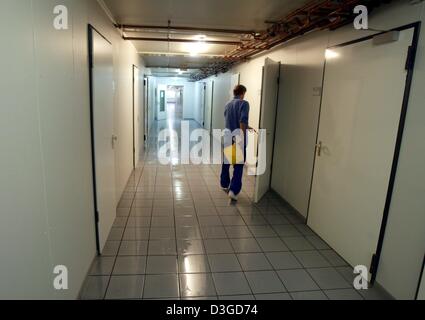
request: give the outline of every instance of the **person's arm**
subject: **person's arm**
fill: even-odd
[[[246,130],[250,129],[250,128],[246,123],[242,122],[240,122],[240,128],[243,132],[244,135],[246,135]]]
[[[246,132],[246,130],[251,129],[248,124],[249,120],[249,115],[250,107],[248,102],[245,102],[241,110],[240,119],[240,128],[243,132],[245,136]]]

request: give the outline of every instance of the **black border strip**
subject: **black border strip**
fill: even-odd
[[[411,56],[407,59],[411,59],[409,68],[407,71],[405,88],[401,112],[394,154],[393,161],[388,188],[381,226],[379,238],[376,251],[374,271],[370,281],[372,285],[375,283],[383,246],[385,235],[392,199],[396,177],[399,159],[403,137],[411,88],[413,79],[415,59],[419,40],[421,21],[398,28],[392,30],[396,31],[400,31],[414,28],[414,32],[410,52]]]
[[[320,127],[320,125],[322,110],[323,95],[325,87],[325,79],[326,63],[326,59],[324,59],[323,69],[322,73],[321,90],[320,102],[319,106],[318,117],[316,132],[315,146],[314,150],[313,165],[310,184],[310,189],[308,202],[306,215],[305,219],[307,226],[310,213],[311,200],[312,196],[312,189],[313,187],[315,170],[317,157],[317,145],[319,141]]]
[[[418,300],[419,293],[420,287],[421,289],[422,280],[424,276],[425,260],[425,254],[424,256],[422,266],[422,268],[420,274],[418,283],[416,292],[415,296],[415,300]]]
[[[276,80],[277,82],[276,104],[275,114],[274,117],[275,117],[273,134],[272,151],[270,169],[270,176],[268,184],[269,192],[271,188],[272,190],[272,178],[274,162],[274,155],[276,147],[277,125],[278,112],[279,108],[280,98],[280,86],[281,82],[282,62],[278,60],[278,76]]]

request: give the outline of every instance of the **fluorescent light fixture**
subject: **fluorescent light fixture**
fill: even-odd
[[[206,40],[206,36],[201,34],[200,35],[196,35],[194,38],[195,40],[204,41]]]
[[[186,51],[190,53],[190,56],[195,57],[202,53],[206,52],[208,48],[207,44],[205,43],[206,37],[205,35],[197,35],[192,38],[195,40],[197,40],[197,42],[192,43],[188,43],[186,46]]]
[[[334,59],[339,57],[341,55],[337,52],[329,49],[326,49],[325,54],[326,59]]]
[[[180,68],[178,71],[179,76],[180,75],[184,74],[183,73],[183,72]]]

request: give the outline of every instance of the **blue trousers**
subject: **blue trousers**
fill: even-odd
[[[230,164],[223,164],[222,166],[221,181],[221,186],[224,188],[228,188],[236,195],[237,195],[241,192],[242,186],[242,181],[244,166],[244,164],[239,164],[232,166],[234,167],[234,171],[233,176],[231,181],[230,178]]]

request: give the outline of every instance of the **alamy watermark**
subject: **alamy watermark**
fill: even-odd
[[[68,8],[64,5],[58,5],[54,7],[53,11],[54,17],[53,21],[53,25],[56,30],[68,30],[69,27],[68,22],[69,18],[68,17]]]
[[[367,267],[363,265],[359,265],[354,268],[354,274],[358,275],[354,278],[353,285],[356,290],[368,290],[369,286],[369,272]]]
[[[245,135],[241,129],[237,129],[233,132],[227,129],[213,129],[211,133],[207,130],[201,128],[190,131],[189,125],[189,121],[181,121],[181,132],[180,137],[176,130],[168,128],[161,131],[158,136],[158,145],[157,152],[158,160],[161,165],[178,164],[184,165],[189,164],[199,165],[222,164],[245,164],[248,169],[248,175],[262,175],[265,173],[267,164],[267,145],[266,141],[267,131],[264,129],[259,130],[258,134],[252,130],[247,130]]]
[[[53,286],[55,290],[67,290],[69,289],[68,282],[68,268],[63,265],[59,265],[54,267],[53,273],[55,276],[53,282]]]
[[[353,23],[356,30],[365,30],[369,29],[368,16],[368,8],[364,5],[357,5],[354,9],[353,13],[357,15],[355,18]]]

